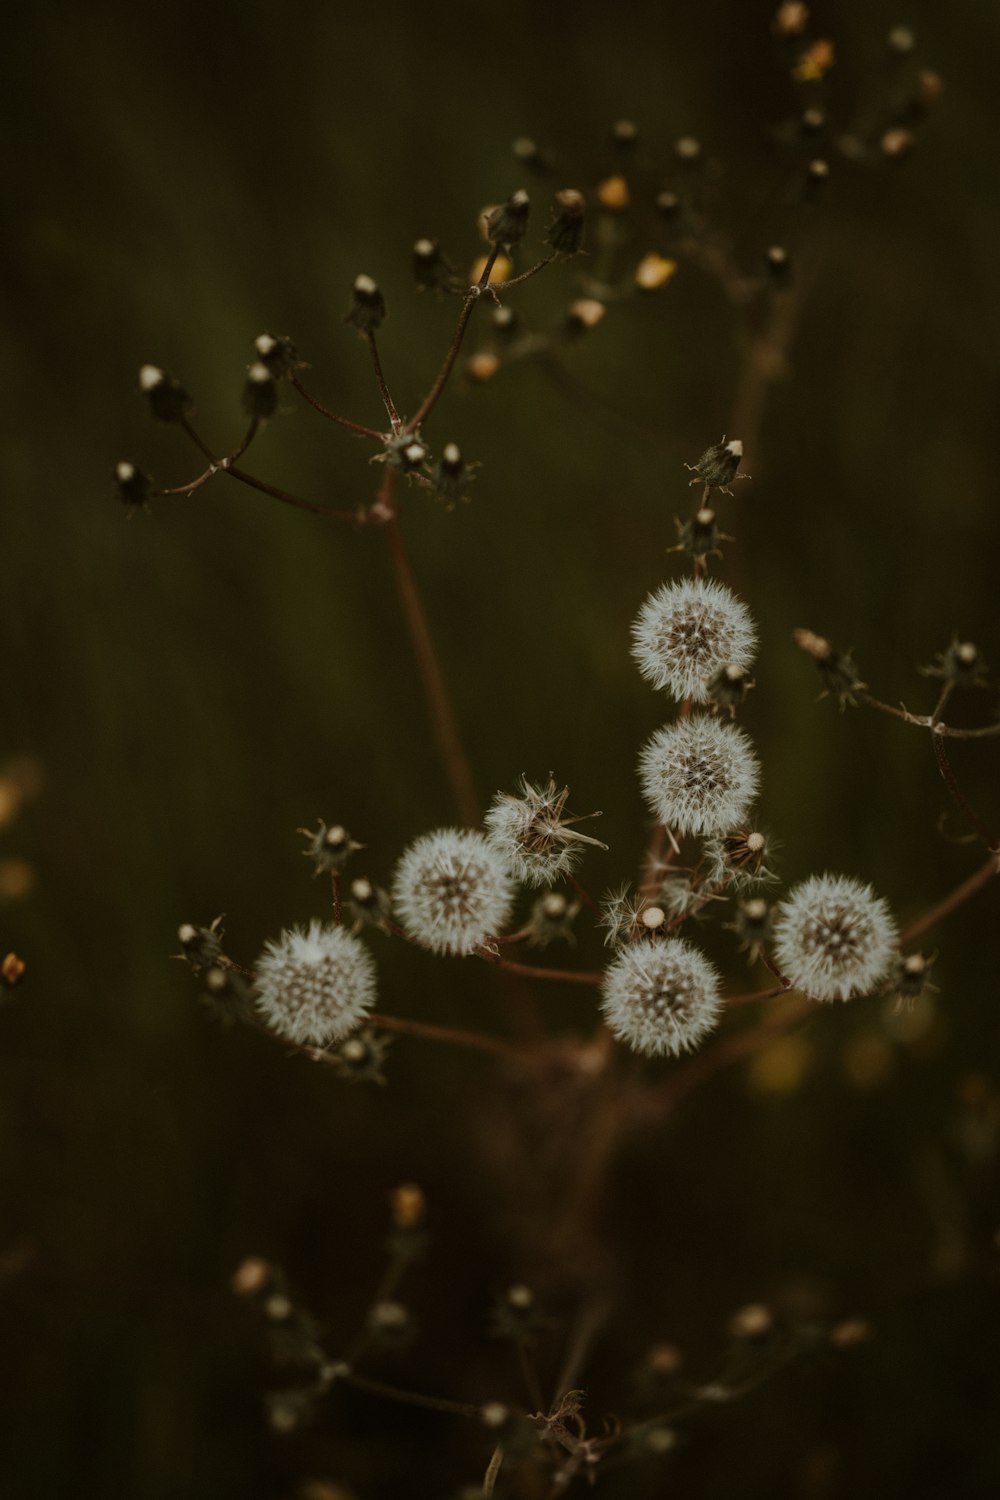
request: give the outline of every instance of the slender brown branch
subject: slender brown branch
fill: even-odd
[[[915,941],[931,928],[949,916],[987,884],[1000,872],[1000,863],[994,854],[974,872],[908,927],[900,936],[900,946],[905,946]]]
[[[920,728],[933,729],[938,736],[959,739],[973,739],[990,738],[1000,736],[1000,721],[994,724],[972,728],[962,728],[946,724],[937,720],[934,715],[917,715],[910,712],[902,706],[895,706],[878,699],[866,691],[855,691],[854,696],[860,703]]]
[[[579,897],[582,902],[595,914],[601,914],[599,905],[571,872],[566,874],[567,882]]]
[[[366,1024],[381,1029],[484,1052],[524,1066],[536,1066],[540,1060],[538,1051],[517,1046],[500,1038],[443,1025],[376,1013],[367,1017]]]
[[[995,835],[987,828],[966,797],[958,783],[945,748],[940,724],[936,724],[932,730],[932,740],[939,771],[953,799],[988,850],[995,854],[1000,843]]]
[[[448,1414],[477,1418],[481,1417],[480,1407],[440,1397],[431,1396],[406,1390],[355,1372],[348,1367],[337,1371],[338,1378],[362,1391],[401,1403]]]
[[[436,404],[448,381],[461,347],[469,320],[486,286],[499,253],[499,247],[494,247],[487,259],[478,282],[467,290],[454,335],[439,372],[430,390],[415,414],[405,425],[405,432],[414,432],[420,427]]]
[[[790,986],[786,983],[781,983],[766,989],[753,991],[742,994],[727,996],[723,996],[723,1002],[727,1007],[758,1002],[774,998],[788,993]]]
[[[512,278],[505,281],[490,283],[490,290],[494,293],[505,291],[526,281],[531,278],[553,262],[557,258],[554,252],[535,263],[532,267]]]
[[[245,440],[232,456],[220,459],[215,456],[187,418],[182,418],[180,425],[190,439],[209,461],[210,469],[207,474],[199,477],[197,486],[216,473],[222,473],[287,504],[329,518],[362,525],[364,519],[363,513],[338,510],[318,503],[307,501],[258,479],[236,465],[233,459],[243,453],[260,425],[254,422]],[[184,493],[184,487],[180,487],[179,493]]]
[[[530,978],[554,980],[593,986],[600,985],[605,976],[601,972],[563,970],[529,965],[501,957],[493,960],[494,964],[501,969]]]
[[[357,435],[373,439],[381,443],[385,441],[385,435],[373,429],[343,417],[333,411],[313,396],[304,388],[296,374],[292,373],[289,377],[290,382],[301,397],[324,417],[344,427]]]
[[[382,369],[374,331],[368,330],[364,335],[370,351],[377,384],[394,434],[399,434],[402,424],[386,383]]]
[[[383,528],[389,549],[401,602],[438,747],[459,816],[467,826],[475,826],[480,820],[480,811],[469,765],[416,582],[392,508],[396,472],[387,469],[379,502],[389,514]]]

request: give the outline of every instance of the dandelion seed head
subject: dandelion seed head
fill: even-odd
[[[393,884],[393,908],[400,922],[410,937],[439,953],[471,953],[485,938],[503,930],[509,919],[514,890],[505,858],[479,831],[443,829],[419,837],[404,853],[398,865]]]
[[[886,901],[876,896],[870,886],[851,877],[826,874],[811,877],[795,887],[777,909],[774,928],[774,956],[780,968],[796,989],[814,1000],[831,1001],[870,993],[886,977],[895,956],[898,940],[897,928]]]
[[[699,950],[684,940],[655,938],[623,948],[603,976],[601,1010],[614,1036],[645,1056],[678,1055],[697,1046],[716,1025],[721,1006],[719,979],[714,967]]]
[[[647,598],[632,627],[632,653],[642,675],[657,689],[666,688],[678,699],[690,697],[699,704],[708,701],[710,681],[728,667],[745,671],[754,661],[757,633],[747,607],[725,586],[713,580],[684,579],[665,584]]]
[[[568,874],[576,867],[587,845],[608,847],[596,839],[578,832],[574,825],[581,820],[566,813],[568,788],[559,789],[555,780],[537,786],[522,777],[518,796],[499,791],[485,816],[486,840],[504,858],[513,877],[529,886],[547,885]]]
[[[701,715],[664,726],[653,734],[640,753],[639,768],[641,788],[651,810],[661,823],[678,834],[723,834],[744,820],[759,787],[759,764],[747,734],[730,723]]]
[[[376,971],[373,959],[362,942],[343,929],[314,920],[308,926],[291,928],[266,945],[255,969],[255,1000],[258,1011],[271,1029],[296,1044],[324,1046],[351,1033],[374,1006],[376,995]]]

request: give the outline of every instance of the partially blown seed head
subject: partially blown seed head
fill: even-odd
[[[486,837],[491,846],[503,857],[514,877],[529,886],[549,885],[575,868],[587,845],[606,848],[599,840],[579,832],[574,825],[581,820],[566,812],[568,788],[559,789],[555,780],[537,786],[522,778],[518,795],[498,792],[485,817]]]

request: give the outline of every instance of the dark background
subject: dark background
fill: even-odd
[[[761,626],[760,684],[744,717],[764,761],[763,813],[781,841],[784,879],[831,867],[871,879],[906,921],[973,869],[981,854],[937,830],[945,799],[923,736],[889,719],[815,702],[816,679],[789,634],[805,623],[854,648],[873,690],[926,711],[933,688],[915,674],[958,631],[1000,659],[996,628],[997,12],[984,4],[816,5],[814,32],[838,44],[827,93],[836,135],[883,77],[885,31],[906,20],[946,89],[911,158],[896,170],[834,163],[827,199],[803,217],[786,200],[807,153],[778,147],[772,130],[796,110],[788,62],[769,36],[771,5],[732,0],[652,7],[208,5],[179,0],[153,7],[29,5],[10,18],[0,151],[4,184],[0,584],[4,653],[0,757],[32,757],[43,785],[2,833],[2,857],[29,863],[34,888],[1,908],[2,945],[28,960],[27,980],[0,1011],[4,1496],[287,1497],[309,1475],[351,1484],[359,1496],[447,1496],[483,1474],[489,1442],[455,1423],[338,1395],[299,1436],[269,1435],[260,1398],[276,1384],[253,1319],[227,1290],[233,1267],[250,1252],[280,1261],[339,1351],[354,1333],[378,1273],[389,1188],[415,1177],[431,1200],[432,1247],[409,1293],[424,1334],[390,1378],[469,1399],[521,1398],[508,1350],[489,1337],[490,1296],[525,1270],[477,1154],[475,1116],[498,1086],[491,1062],[411,1040],[393,1047],[387,1089],[349,1087],[257,1035],[216,1027],[172,953],[178,922],[225,914],[230,949],[246,962],[286,924],[326,913],[326,889],[309,881],[297,826],[342,819],[366,845],[365,870],[384,881],[405,842],[451,817],[381,539],[289,510],[224,479],[127,522],[108,477],[122,456],[177,484],[199,468],[179,433],[151,424],[134,384],[142,361],[161,363],[192,389],[210,443],[236,441],[243,370],[262,328],[294,335],[318,395],[367,424],[382,422],[363,347],[341,321],[356,273],[376,275],[390,304],[382,355],[398,404],[412,412],[447,346],[456,308],[412,289],[409,245],[434,233],[462,267],[479,251],[474,215],[523,183],[510,142],[526,132],[561,154],[556,185],[591,187],[611,169],[610,122],[634,117],[649,183],[669,183],[672,141],[693,132],[710,154],[715,213],[751,269],[775,239],[791,243],[807,287],[787,378],[776,383],[725,527],[738,537],[719,573],[746,594]],[[994,1155],[997,1124],[996,897],[989,889],[932,937],[940,992],[909,1026],[878,999],[823,1013],[767,1067],[723,1073],[621,1161],[603,1215],[618,1274],[618,1309],[584,1375],[592,1417],[627,1408],[628,1373],[652,1338],[679,1341],[696,1379],[714,1374],[729,1314],[751,1298],[828,1321],[860,1312],[876,1329],[865,1348],[814,1357],[694,1427],[673,1469],[607,1480],[608,1493],[764,1496],[990,1495],[999,1482]],[[610,851],[587,865],[597,888],[632,875],[645,832],[634,754],[663,712],[627,660],[628,625],[646,592],[680,563],[663,556],[688,501],[683,467],[726,429],[741,360],[731,311],[711,278],[687,265],[656,299],[627,298],[565,358],[596,399],[569,399],[525,361],[481,388],[454,382],[426,433],[483,461],[471,504],[449,514],[413,488],[402,521],[483,793],[553,769],[582,812],[600,806]],[[367,447],[291,400],[246,461],[268,480],[338,507],[366,503],[377,481]],[[377,942],[386,1011],[502,1029],[491,976],[476,965],[428,961]],[[558,326],[580,271],[556,267],[510,296],[538,328]],[[970,795],[996,820],[995,748],[955,751]],[[543,997],[554,1028],[588,1029],[594,1001],[556,988]],[[657,247],[656,223],[637,209],[634,256]],[[724,940],[715,947],[737,989],[753,983]],[[539,241],[548,186],[532,183]]]

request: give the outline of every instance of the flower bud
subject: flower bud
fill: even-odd
[[[374,333],[381,325],[386,315],[386,304],[377,283],[368,275],[362,274],[356,277],[352,287],[352,304],[344,319],[363,334]]]
[[[567,257],[575,255],[581,248],[584,230],[585,202],[582,194],[574,189],[565,189],[554,195],[554,216],[549,228],[546,241],[555,253]]]
[[[383,1086],[386,1081],[383,1069],[384,1060],[390,1044],[390,1038],[365,1029],[347,1038],[329,1054],[339,1075],[350,1083],[373,1082]]]
[[[628,209],[630,202],[630,194],[627,181],[623,176],[614,175],[602,181],[596,189],[599,206],[608,213],[619,214],[623,213]]]
[[[517,245],[525,236],[530,210],[530,197],[524,189],[519,189],[503,204],[491,210],[487,218],[486,225],[487,238],[496,246],[505,249]]]
[[[427,446],[412,434],[402,431],[389,438],[385,443],[383,457],[390,467],[406,474],[413,474],[422,470],[429,456]]]
[[[782,0],[772,22],[772,30],[777,37],[784,38],[797,37],[805,32],[809,20],[809,10],[807,5],[798,0]]]
[[[570,336],[578,336],[593,329],[604,317],[607,309],[603,303],[593,298],[582,298],[573,302],[567,312],[565,331]]]
[[[277,409],[278,397],[276,382],[269,369],[263,361],[255,361],[248,369],[247,376],[242,395],[243,409],[252,420],[258,422],[272,417]]]
[[[673,191],[663,191],[656,197],[656,208],[665,219],[671,220],[677,217],[681,208],[681,200]]]
[[[891,987],[899,998],[906,1001],[916,1000],[928,989],[933,990],[937,987],[930,982],[930,976],[933,960],[918,952],[898,957],[894,965]]]
[[[221,925],[222,917],[217,917],[207,929],[188,923],[181,925],[177,934],[183,950],[183,955],[196,972],[217,964],[222,957],[221,939],[223,935]]]
[[[0,985],[7,989],[13,988],[20,983],[26,970],[26,964],[15,952],[10,951],[4,957],[0,965]]]
[[[700,142],[692,136],[684,136],[677,140],[674,147],[674,153],[677,160],[683,167],[692,168],[699,165],[702,159],[702,147]]]
[[[494,1331],[497,1336],[510,1338],[518,1342],[529,1343],[545,1322],[534,1293],[528,1286],[521,1282],[509,1287],[498,1300],[494,1312]]]
[[[788,252],[783,245],[773,245],[766,251],[765,264],[771,286],[783,288],[787,286],[791,279],[791,264]]]
[[[683,522],[675,518],[679,539],[677,547],[669,550],[684,550],[694,559],[703,559],[710,555],[721,556],[719,541],[732,539],[719,531],[715,511],[707,506],[699,509],[693,518]]]
[[[265,331],[254,340],[254,347],[259,361],[263,364],[274,379],[279,379],[291,373],[299,367],[301,362],[294,344],[286,337],[275,336]]]
[[[457,501],[469,499],[465,492],[474,475],[471,468],[464,460],[457,444],[448,442],[442,452],[441,457],[432,474],[432,481],[437,495],[451,509]]]
[[[537,947],[545,947],[552,942],[561,940],[574,944],[573,922],[580,909],[580,902],[570,900],[562,891],[548,890],[536,899],[529,918],[527,940],[530,945]]]
[[[144,364],[139,371],[139,387],[148,400],[152,414],[158,420],[168,423],[182,420],[192,409],[191,399],[183,386],[159,367],[152,364]]]
[[[368,1312],[367,1325],[368,1331],[374,1345],[382,1350],[397,1352],[406,1348],[412,1340],[415,1333],[415,1324],[409,1309],[398,1301],[387,1299],[374,1302]]]
[[[611,129],[611,141],[614,148],[624,154],[629,154],[634,150],[639,138],[638,126],[631,119],[620,119],[614,123]]]
[[[837,653],[826,639],[807,629],[800,628],[793,631],[793,642],[815,660],[823,683],[822,696],[831,695],[838,698],[842,706],[856,703],[855,695],[867,686],[860,678],[851,652]]]
[[[115,468],[115,484],[119,499],[128,507],[139,508],[145,506],[152,492],[152,480],[129,461],[120,461]]]
[[[634,273],[634,284],[640,291],[649,292],[662,289],[677,271],[677,262],[655,253],[648,253],[639,263]]]
[[[911,131],[901,126],[895,126],[885,131],[880,139],[880,148],[883,155],[889,160],[896,161],[901,160],[909,154],[915,144],[915,139]]]
[[[730,664],[720,670],[709,682],[707,686],[708,700],[717,707],[728,711],[731,716],[735,714],[735,709],[744,702],[749,691],[754,685],[746,669],[738,665]]]
[[[914,32],[908,27],[904,25],[897,25],[890,30],[886,39],[886,43],[889,51],[897,56],[902,57],[912,53],[916,45],[916,38]]]
[[[803,135],[816,135],[826,127],[827,119],[825,112],[820,107],[812,106],[803,111],[800,120],[800,130]]]
[[[496,355],[486,351],[482,351],[470,356],[465,365],[465,373],[469,379],[477,383],[485,383],[495,375],[500,366],[500,361]]]
[[[939,678],[958,687],[984,685],[988,678],[988,668],[974,642],[960,641],[956,637],[945,651],[939,654],[931,665],[922,669],[924,675]]]
[[[446,290],[450,287],[452,279],[452,266],[443,254],[437,241],[426,237],[416,240],[412,252],[412,263],[414,275],[419,288],[427,290]]]
[[[701,483],[708,487],[721,489],[725,493],[729,493],[728,487],[736,477],[743,457],[743,442],[737,439],[727,441],[724,436],[721,443],[714,445],[705,451],[694,465],[684,465],[697,476],[690,484]]]
[[[763,1304],[748,1304],[736,1312],[729,1321],[729,1332],[731,1337],[739,1341],[759,1342],[767,1338],[774,1328],[774,1318],[770,1309]]]
[[[802,190],[803,196],[806,201],[811,201],[817,198],[829,179],[830,173],[829,165],[825,159],[817,158],[809,162]]]
[[[346,828],[339,824],[328,826],[320,819],[318,829],[314,831],[303,829],[296,830],[308,838],[309,842],[303,853],[314,861],[315,873],[336,872],[343,868],[353,853],[365,847],[352,839]]]
[[[391,905],[388,893],[376,886],[369,879],[362,877],[352,881],[348,890],[347,909],[356,930],[365,925],[380,925],[390,913]]]
[[[505,304],[492,310],[491,323],[492,329],[497,338],[505,342],[511,339],[518,331],[520,324],[520,320],[516,311],[511,305]]]

